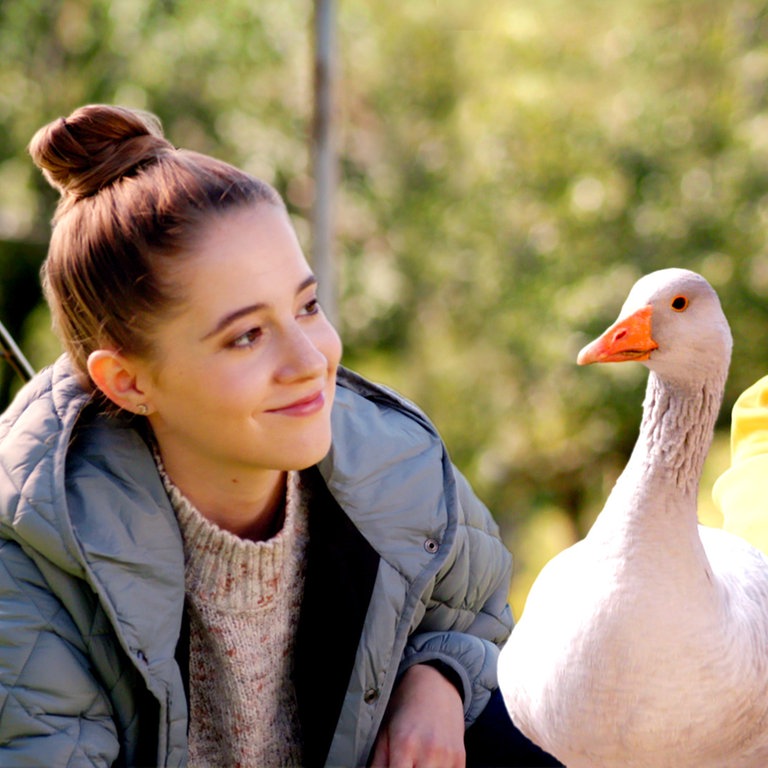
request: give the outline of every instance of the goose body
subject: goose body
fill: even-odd
[[[670,269],[649,274],[635,284],[614,326],[580,353],[580,363],[641,360],[650,370],[640,431],[633,453],[588,535],[545,565],[532,587],[522,615],[501,655],[498,678],[510,716],[526,735],[571,768],[765,768],[768,764],[768,560],[738,536],[697,525],[697,494],[703,463],[710,445],[730,361],[731,335],[716,293],[702,277],[686,270]]]

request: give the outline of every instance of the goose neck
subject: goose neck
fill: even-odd
[[[704,463],[711,444],[715,422],[719,411],[723,392],[724,380],[708,381],[695,386],[662,379],[652,371],[649,377],[643,409],[643,418],[633,460],[641,460],[644,474],[662,475],[682,491],[696,494]]]

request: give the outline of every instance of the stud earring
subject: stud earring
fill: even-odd
[[[143,403],[138,405],[137,410],[138,414],[142,416],[146,416],[148,413],[148,406]]]

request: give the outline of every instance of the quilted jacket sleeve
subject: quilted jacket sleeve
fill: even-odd
[[[89,671],[88,660],[82,649],[82,639],[56,597],[52,595],[38,569],[15,542],[0,540],[0,765],[27,766],[111,766],[118,756],[119,746],[108,698]]]
[[[732,464],[717,481],[713,489],[713,498],[723,514],[724,528],[744,538],[757,548],[768,554],[768,528],[765,524],[765,509],[766,481],[768,477],[768,377],[765,377],[744,391],[738,399],[732,411],[731,442]]]
[[[511,570],[511,556],[501,541],[497,525],[481,502],[476,498],[463,477],[456,471],[460,511],[463,518],[453,550],[434,582],[431,593],[425,596],[426,611],[419,625],[411,636],[400,669],[401,673],[414,664],[428,662],[439,662],[463,695],[466,724],[471,724],[487,705],[492,690],[497,687],[497,662],[500,648],[509,635],[513,624],[508,598]]]

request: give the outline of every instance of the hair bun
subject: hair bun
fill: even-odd
[[[77,199],[91,195],[175,147],[164,138],[160,121],[153,114],[110,105],[88,105],[78,109],[66,118],[59,118],[40,129],[31,140],[29,150],[33,160],[41,169],[49,183],[64,195],[70,195]]]

